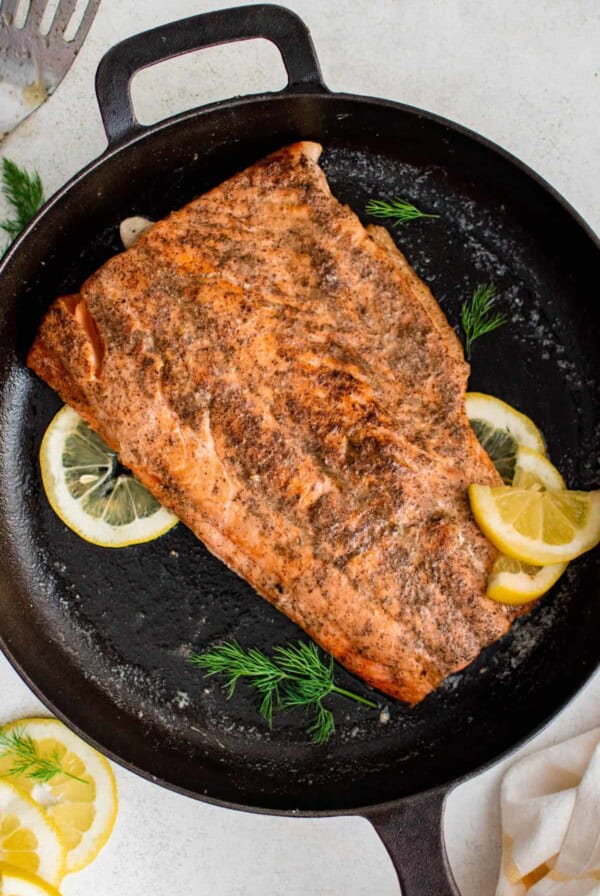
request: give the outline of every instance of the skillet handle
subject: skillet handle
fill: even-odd
[[[170,23],[126,39],[109,50],[101,60],[96,75],[96,92],[100,111],[110,147],[144,131],[144,127],[137,121],[132,107],[130,81],[139,70],[175,56],[217,45],[255,38],[266,38],[279,48],[288,76],[288,83],[283,92],[325,92],[326,88],[322,81],[319,63],[308,29],[297,15],[284,7],[269,3],[214,11]]]
[[[443,838],[442,823],[444,804],[448,791],[443,788],[408,798],[397,804],[367,813],[365,817],[369,820],[382,840],[391,858],[400,881],[403,896],[460,896],[449,866]]]

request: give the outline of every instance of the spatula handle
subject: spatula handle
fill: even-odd
[[[275,44],[279,50],[288,76],[288,83],[283,92],[308,92],[325,91],[315,50],[307,28],[299,17],[284,7],[268,4],[261,4],[215,11],[170,23],[126,39],[107,52],[101,61],[96,74],[96,91],[101,114],[110,147],[143,132],[144,128],[136,119],[131,100],[130,83],[136,72],[166,59],[216,45],[256,38],[264,38]]]
[[[391,858],[400,881],[403,896],[460,896],[450,869],[444,844],[442,827],[443,809],[448,790],[444,788],[422,794],[368,813],[367,817],[382,840]]]

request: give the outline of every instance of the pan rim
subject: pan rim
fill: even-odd
[[[475,142],[497,155],[528,177],[553,198],[584,232],[600,253],[600,237],[567,199],[538,172],[507,149],[476,131],[434,112],[392,100],[355,94],[340,93],[328,91],[289,91],[285,89],[279,92],[258,94],[209,104],[174,115],[151,125],[114,144],[109,143],[104,151],[72,176],[40,209],[34,217],[8,248],[0,260],[0,277],[22,244],[45,216],[82,180],[123,151],[167,129],[221,110],[248,107],[266,102],[273,103],[300,99],[311,101],[337,102],[342,101],[397,111],[431,121]]]
[[[531,180],[553,199],[581,229],[596,250],[600,253],[600,238],[586,221],[558,191],[533,169],[509,151],[479,133],[435,113],[394,101],[373,97],[324,91],[285,90],[277,93],[267,93],[217,102],[181,113],[149,126],[112,145],[73,176],[47,201],[30,223],[9,248],[0,262],[0,277],[42,220],[82,181],[127,149],[170,128],[180,126],[212,113],[270,103],[304,100],[310,102],[347,102],[359,107],[366,105],[410,115],[417,119],[426,119],[476,143],[503,159]],[[485,771],[517,750],[546,728],[548,724],[568,707],[576,696],[597,672],[598,666],[586,670],[563,703],[550,713],[520,739],[485,763],[456,778],[437,786],[381,802],[347,808],[318,810],[289,808],[280,809],[228,801],[194,791],[168,781],[141,768],[118,755],[81,729],[46,696],[13,655],[0,630],[0,648],[13,668],[44,706],[86,742],[123,768],[167,789],[212,805],[256,814],[286,817],[322,818],[344,816],[369,816],[435,792],[448,794],[457,786],[472,777]]]
[[[400,805],[410,803],[432,794],[442,794],[444,802],[454,789],[474,777],[482,774],[520,749],[545,730],[551,722],[563,713],[599,671],[599,667],[594,668],[556,711],[550,713],[533,729],[509,747],[486,762],[465,774],[436,786],[381,802],[338,809],[315,810],[291,808],[281,809],[229,801],[188,789],[142,769],[101,744],[93,737],[85,732],[47,698],[12,655],[0,633],[0,648],[14,670],[40,701],[51,713],[86,743],[125,770],[151,783],[183,796],[217,807],[259,815],[299,818],[363,817],[367,819],[378,814],[382,814]]]

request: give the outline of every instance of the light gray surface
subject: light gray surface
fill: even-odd
[[[600,232],[600,178],[597,171],[600,146],[600,9],[597,0],[500,0],[496,3],[468,0],[288,0],[311,28],[327,84],[334,89],[392,98],[438,112],[487,135],[539,170]],[[398,887],[386,853],[367,823],[359,819],[303,820],[265,818],[220,810],[172,794],[116,768],[122,803],[113,838],[98,860],[87,870],[64,881],[64,896],[127,896],[186,894],[193,896],[284,896],[398,896]],[[225,5],[187,0],[104,0],[83,50],[55,95],[0,147],[0,153],[38,168],[50,193],[104,148],[105,142],[94,99],[92,75],[103,52],[120,38],[155,24]],[[134,95],[142,118],[149,120],[229,95],[281,87],[285,83],[276,51],[264,42],[208,51],[145,73],[136,80]],[[498,790],[505,761],[458,788],[450,795],[445,822],[449,853],[463,896],[493,896],[500,846]],[[528,751],[599,724],[600,675],[596,677],[543,733],[523,749]],[[39,711],[39,703],[0,657],[0,721]]]

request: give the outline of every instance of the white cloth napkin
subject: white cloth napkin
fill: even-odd
[[[503,856],[496,896],[600,896],[600,727],[584,734],[530,755],[517,762],[505,775],[501,791],[501,807],[503,838]]]

